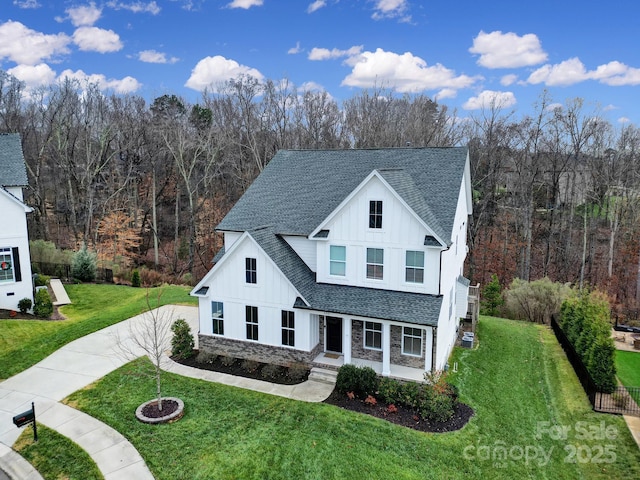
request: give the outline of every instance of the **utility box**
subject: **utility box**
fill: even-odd
[[[473,348],[474,340],[474,333],[472,332],[465,332],[463,335],[461,343],[462,347],[469,348]]]

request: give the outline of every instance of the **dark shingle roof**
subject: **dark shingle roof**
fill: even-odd
[[[218,230],[237,231],[253,230],[257,225],[269,223],[277,234],[308,235],[374,170],[378,170],[383,177],[425,222],[433,228],[446,242],[450,241],[457,201],[467,156],[467,147],[446,148],[399,148],[356,150],[280,150],[218,226]]]
[[[0,134],[0,186],[4,187],[19,186],[27,186],[28,182],[25,163],[23,155],[20,137],[18,134]]]
[[[415,324],[436,326],[443,298],[440,296],[349,286],[316,283],[316,276],[300,258],[286,241],[274,232],[273,228],[261,228],[248,232],[289,280],[308,303],[308,307],[300,299],[296,300],[295,308],[306,308],[331,313],[399,321]]]

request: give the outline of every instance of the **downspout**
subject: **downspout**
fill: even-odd
[[[436,356],[437,344],[437,327],[432,327],[432,359],[431,372],[435,371]]]
[[[450,243],[447,247],[446,249],[440,251],[440,257],[439,264],[440,262],[439,269],[439,282],[438,295],[442,295],[441,289],[442,279],[442,254],[450,250],[452,243]]]

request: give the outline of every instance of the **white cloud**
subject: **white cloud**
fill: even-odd
[[[149,13],[153,15],[156,15],[160,13],[161,9],[157,4],[156,1],[147,2],[139,1],[127,3],[120,1],[107,1],[107,6],[113,9],[118,10],[128,10],[134,13]]]
[[[404,15],[408,8],[407,0],[377,0],[372,17],[373,19],[378,20],[389,18],[395,18],[400,17],[404,21],[410,21],[410,17]]]
[[[121,79],[108,79],[102,74],[87,74],[81,70],[73,71],[68,69],[64,71],[59,75],[58,80],[62,81],[66,78],[73,80],[77,80],[81,85],[92,84],[97,85],[100,90],[112,90],[118,93],[129,93],[134,92],[140,88],[143,85],[133,77],[127,76]]]
[[[324,87],[316,82],[310,81],[309,82],[305,82],[300,85],[299,90],[299,91],[304,92],[321,92],[325,91]]]
[[[19,65],[6,71],[21,81],[25,83],[27,90],[31,90],[43,86],[49,85],[54,82],[56,75],[55,71],[51,69],[46,63],[42,63],[35,65]]]
[[[434,95],[434,101],[439,101],[443,99],[450,98],[455,98],[457,95],[457,90],[454,89],[444,88]]]
[[[138,57],[139,60],[146,63],[152,63],[165,64],[169,63],[173,64],[179,61],[178,57],[173,57],[167,58],[166,53],[158,52],[154,50],[146,50],[139,52]]]
[[[487,68],[514,68],[539,64],[547,60],[547,55],[542,48],[538,37],[534,34],[528,34],[520,36],[512,32],[504,33],[500,31],[496,31],[489,33],[481,31],[473,41],[473,46],[469,48],[469,52],[480,55],[477,64]]]
[[[37,0],[13,0],[13,4],[19,8],[26,9],[33,9],[37,8],[41,6],[38,2]]]
[[[316,0],[309,5],[307,9],[307,13],[312,13],[326,6],[326,1],[322,0]]]
[[[263,4],[263,0],[234,0],[226,6],[229,8],[237,8],[248,9],[254,6],[262,6]]]
[[[361,52],[364,46],[353,46],[346,50],[340,50],[335,48],[331,50],[324,48],[319,48],[315,47],[309,52],[308,59],[313,61],[317,61],[326,60],[345,57],[357,57]]]
[[[457,90],[471,86],[478,79],[464,75],[456,75],[455,72],[439,64],[428,66],[424,60],[408,52],[401,55],[391,52],[387,52],[378,48],[375,52],[365,52],[359,55],[353,63],[353,71],[343,80],[342,85],[361,87],[367,88],[375,86],[383,86],[387,85],[402,93],[407,92],[418,92],[426,90],[447,89]]]
[[[518,80],[518,76],[514,74],[507,74],[509,75],[504,75],[500,80],[500,84],[504,86],[509,86],[513,84]]]
[[[475,110],[487,108],[491,109],[494,108],[501,109],[508,108],[516,104],[516,98],[512,92],[502,92],[486,90],[475,97],[472,97],[464,103],[462,107],[466,110]]]
[[[627,117],[619,117],[617,121],[618,123],[625,124],[630,122],[630,119]]]
[[[101,53],[119,51],[123,46],[118,35],[111,30],[107,30],[95,27],[80,27],[73,33],[73,40],[80,50],[85,51],[95,51]]]
[[[619,108],[613,105],[614,104],[610,104],[603,107],[603,111],[606,111],[604,112],[615,110]]]
[[[300,41],[296,42],[296,46],[291,48],[286,52],[289,54],[297,54],[301,52],[302,50],[300,46]]]
[[[533,72],[528,78],[527,82],[533,84],[543,83],[548,86],[566,86],[581,82],[590,78],[585,67],[579,59],[575,57],[555,65],[546,64]]]
[[[613,61],[604,65],[598,66],[596,70],[591,73],[591,78],[599,81],[607,85],[612,86],[636,85],[640,84],[640,69],[638,68],[630,67],[618,61]]]
[[[242,75],[249,75],[261,81],[265,77],[257,70],[240,64],[233,60],[220,56],[206,57],[199,61],[191,72],[191,75],[185,84],[188,87],[201,92],[207,88],[213,88],[215,92],[217,86]]]
[[[66,11],[73,25],[77,27],[84,26],[91,26],[101,17],[102,9],[97,7],[93,1],[88,5],[80,6],[68,8]]]
[[[62,33],[54,35],[49,35],[29,29],[20,22],[8,21],[0,25],[0,59],[5,58],[20,64],[35,65],[39,63],[44,59],[47,59],[57,55],[69,53],[68,45],[71,40],[68,36]]]

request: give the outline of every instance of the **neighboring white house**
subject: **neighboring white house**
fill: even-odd
[[[404,148],[357,150],[279,151],[216,229],[224,233],[224,247],[214,260],[215,265],[194,288],[191,295],[199,297],[199,349],[214,353],[286,365],[293,362],[322,363],[326,354],[342,363],[373,362],[381,374],[394,376],[398,366],[428,370],[444,368],[456,340],[460,318],[466,315],[469,282],[462,276],[467,250],[467,226],[472,207],[468,148],[450,148]]]
[[[0,134],[0,309],[18,310],[18,301],[27,297],[33,301],[33,284],[31,270],[26,214],[33,210],[23,203],[23,188],[28,185],[26,170],[19,134]]]

